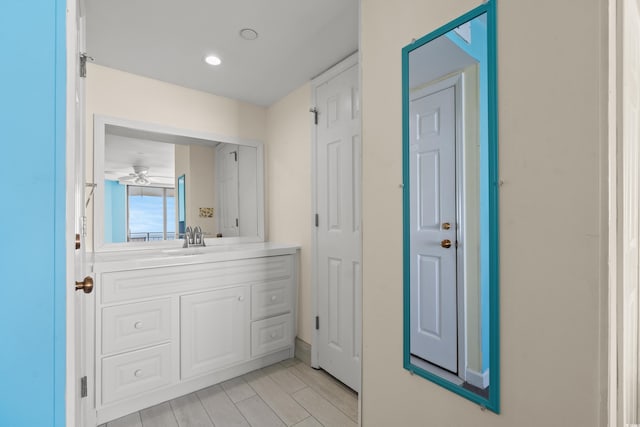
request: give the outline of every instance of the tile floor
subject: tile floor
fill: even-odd
[[[323,371],[313,369],[296,359],[290,359],[276,364],[141,411],[110,422],[99,427],[281,427],[285,426],[306,427],[356,427],[358,413],[357,394]]]

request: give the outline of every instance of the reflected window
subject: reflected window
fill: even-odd
[[[175,206],[175,192],[173,188],[142,186],[135,186],[129,185],[127,189],[127,242],[142,242],[162,240],[171,240],[175,239],[176,211]]]

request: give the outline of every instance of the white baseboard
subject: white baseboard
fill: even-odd
[[[489,369],[485,370],[483,373],[479,373],[468,368],[467,367],[466,374],[466,382],[476,387],[483,389],[487,388],[489,385]]]

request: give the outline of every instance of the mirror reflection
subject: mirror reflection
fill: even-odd
[[[106,124],[104,142],[104,243],[149,242],[183,238],[186,227],[200,227],[207,238],[258,236],[257,180],[257,165],[258,159],[256,147],[162,134]]]
[[[492,357],[491,294],[497,279],[491,275],[491,257],[495,256],[497,248],[491,246],[492,220],[497,214],[492,208],[490,169],[495,166],[490,147],[495,145],[489,134],[488,11],[447,25],[449,31],[436,31],[406,48],[404,52],[404,84],[405,136],[404,141],[405,175],[405,367],[479,402],[497,402],[497,390],[492,393]]]

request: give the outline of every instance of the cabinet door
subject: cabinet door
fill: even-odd
[[[185,379],[213,371],[246,360],[248,355],[249,326],[248,321],[249,310],[248,291],[246,287],[231,288],[189,295],[181,297],[181,378]]]

